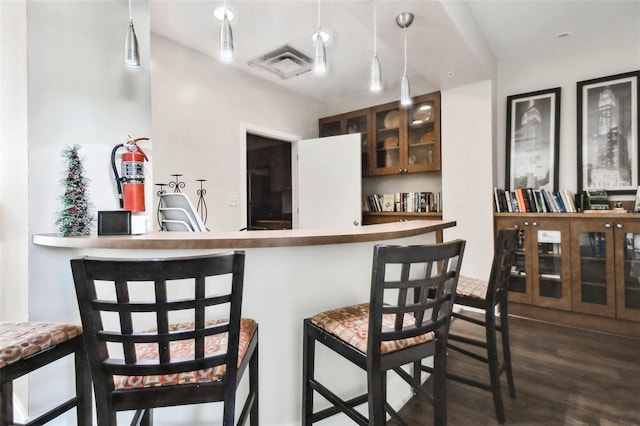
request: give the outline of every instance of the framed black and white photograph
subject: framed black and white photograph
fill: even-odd
[[[507,97],[506,174],[506,189],[524,188],[558,190],[558,164],[559,146],[558,142],[560,125],[560,108],[561,88],[550,89],[514,95]]]
[[[578,191],[602,189],[611,194],[634,194],[638,186],[638,125],[639,117],[638,104],[639,92],[638,81],[640,70],[579,82],[577,84],[577,117]]]

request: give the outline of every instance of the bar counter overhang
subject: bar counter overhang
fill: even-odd
[[[137,257],[152,258],[222,252],[236,249],[246,251],[243,316],[254,318],[259,324],[260,424],[267,426],[299,425],[301,416],[302,352],[302,319],[324,310],[368,301],[370,296],[371,264],[374,244],[427,244],[436,242],[436,233],[456,225],[455,221],[425,221],[401,222],[348,228],[263,231],[237,231],[192,233],[182,232],[155,232],[131,236],[107,236],[61,237],[54,234],[33,235],[33,243],[47,250],[53,250],[52,261],[65,262],[68,275],[57,279],[68,280],[68,290],[74,291],[68,259],[86,255],[106,257]],[[317,363],[317,377],[327,377],[327,383],[341,394],[354,396],[366,389],[366,376],[361,370],[345,361],[335,362],[330,353],[319,346],[317,355],[328,359]],[[193,425],[219,423],[221,406],[198,405],[187,408],[169,409],[156,416],[157,425]],[[397,409],[411,397],[410,388],[390,373],[388,385],[389,402]],[[69,297],[68,306],[71,317],[67,321],[80,322],[75,297]],[[347,418],[336,416],[321,423],[328,425],[352,424]],[[322,405],[322,398],[318,397],[316,404]],[[242,382],[239,392],[244,391]]]

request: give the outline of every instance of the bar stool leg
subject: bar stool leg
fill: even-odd
[[[250,413],[250,426],[259,426],[259,409],[258,380],[259,376],[258,363],[258,344],[256,344],[255,351],[250,361],[249,368],[249,372],[250,392],[253,394],[254,398],[253,404]]]
[[[504,368],[506,373],[510,397],[515,400],[516,396],[516,393],[511,362],[510,347],[507,303],[503,301],[500,305],[500,319],[501,335],[503,356]]]
[[[495,313],[494,308],[489,307],[485,310],[486,314],[486,324],[485,329],[486,333],[487,353],[487,357],[489,369],[490,380],[497,420],[502,425],[505,421],[504,410],[501,392],[500,379],[500,369],[498,357],[497,348],[495,317]]]
[[[12,382],[8,382],[3,384],[2,385],[1,391],[0,412],[0,426],[10,426],[13,422],[13,406],[12,399],[13,389]]]
[[[315,342],[315,339],[309,336],[308,331],[308,320],[304,320],[303,349],[303,387],[302,410],[302,422],[304,426],[308,426],[312,424],[313,406],[314,395],[313,394],[313,390],[309,384],[309,381],[314,379]]]

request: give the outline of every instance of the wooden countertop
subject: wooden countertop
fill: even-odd
[[[438,231],[455,226],[456,221],[426,220],[417,220],[337,229],[270,230],[254,231],[195,232],[153,232],[141,235],[109,236],[99,236],[95,235],[72,237],[62,237],[55,234],[33,234],[33,243],[42,246],[65,248],[132,249],[232,249],[274,247],[285,247],[366,242],[403,238]]]

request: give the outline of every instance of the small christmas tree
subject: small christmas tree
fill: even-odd
[[[93,222],[92,207],[87,195],[88,180],[84,175],[82,163],[78,154],[79,146],[75,145],[71,147],[67,146],[62,152],[62,156],[67,159],[68,165],[67,176],[60,182],[66,187],[65,192],[61,199],[63,202],[63,208],[58,214],[58,218],[56,222],[60,236],[71,236],[86,235],[90,234],[93,227]]]

